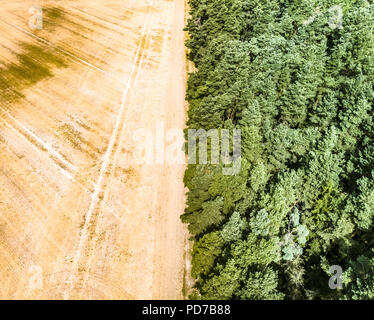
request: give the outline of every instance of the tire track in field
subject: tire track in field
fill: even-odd
[[[111,159],[113,152],[115,152],[117,147],[116,142],[122,127],[124,126],[124,119],[126,116],[126,110],[125,110],[127,98],[129,92],[134,78],[141,68],[140,60],[144,53],[144,40],[148,35],[149,17],[146,17],[141,34],[133,62],[131,71],[126,85],[123,91],[121,104],[120,105],[120,109],[109,142],[107,149],[103,158],[103,161],[100,169],[98,178],[94,188],[94,192],[92,193],[89,207],[85,217],[84,225],[81,231],[78,245],[74,255],[71,270],[68,276],[68,282],[67,280],[68,288],[63,293],[63,299],[68,300],[76,282],[76,277],[79,272],[79,264],[84,247],[88,239],[89,228],[92,224],[93,214],[99,202],[103,187],[105,176],[111,164]]]
[[[35,147],[36,147],[40,150],[45,151],[49,154],[51,159],[55,162],[59,169],[63,174],[65,176],[70,180],[75,181],[74,176],[74,172],[78,169],[74,165],[69,162],[66,158],[53,148],[51,144],[45,141],[29,129],[26,127],[10,114],[6,110],[0,106],[0,110],[10,119],[15,123],[20,130],[16,128],[8,122],[4,120],[5,123],[16,131],[20,135],[22,136]]]
[[[107,36],[104,42],[104,46],[102,50],[98,53],[100,54],[95,55],[95,59],[96,58],[100,56],[101,57],[105,56],[105,52],[107,49],[108,45],[112,45],[115,39],[115,37],[113,36]],[[80,89],[86,81],[88,76],[90,75],[88,74],[94,70],[88,68],[85,71],[80,77],[78,83],[78,92]],[[73,96],[71,96],[68,105],[68,111],[70,108],[71,102],[73,98]],[[63,287],[64,283],[60,283],[58,287],[60,289],[56,291],[60,292],[61,291],[61,287]],[[92,186],[94,186],[94,182],[92,182]],[[91,190],[90,194],[92,194],[93,190]],[[100,103],[102,103],[102,99],[101,98]]]
[[[144,45],[140,58],[138,59],[139,63],[136,73],[134,76],[133,86],[135,87],[137,79],[141,71],[145,57],[147,56],[147,50],[149,45],[150,33],[151,32],[147,31],[145,36],[144,41],[145,42],[141,41],[140,45]],[[101,210],[97,218],[97,222],[95,226],[94,233],[94,237],[92,240],[92,251],[94,251],[96,247],[97,242],[99,238],[99,228],[101,225],[104,213]],[[118,160],[120,152],[120,148],[117,147],[114,153],[112,162],[110,166],[110,170],[108,176],[108,182],[112,179]],[[88,261],[86,265],[86,269],[83,276],[82,289],[87,284],[88,278],[92,273],[90,270],[92,265],[92,256],[89,256]],[[108,199],[109,194],[108,189],[105,189],[103,199],[104,204]],[[123,124],[119,137],[119,138],[123,136],[125,127]],[[123,221],[121,217],[116,216],[114,212],[113,213],[119,220],[119,221],[123,223]],[[124,123],[126,122],[126,113]]]

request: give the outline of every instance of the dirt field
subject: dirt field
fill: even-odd
[[[155,131],[156,122],[162,122],[166,128],[183,128],[185,121],[185,95],[186,68],[183,30],[185,13],[184,0],[79,0],[39,1],[40,6],[43,10],[43,28],[35,31],[29,27],[30,8],[38,2],[25,0],[1,0],[0,7],[0,287],[0,299],[171,299],[182,298],[187,233],[179,218],[184,208],[183,165],[143,165],[127,161],[137,147],[132,135],[139,127]]]

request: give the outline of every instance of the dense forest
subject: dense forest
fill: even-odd
[[[197,70],[189,75],[187,94],[189,105],[187,126],[193,129],[240,129],[242,138],[241,147],[241,173],[231,176],[222,174],[222,164],[189,164],[185,174],[185,184],[188,188],[187,207],[181,221],[187,223],[193,240],[192,261],[192,275],[196,280],[192,299],[374,299],[374,106],[374,0],[190,0],[190,18],[187,26],[189,55]],[[342,268],[342,288],[331,289],[329,285],[330,267],[335,265]]]

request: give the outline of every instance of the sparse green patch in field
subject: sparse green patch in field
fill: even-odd
[[[62,68],[67,66],[62,57],[57,53],[47,48],[31,44],[22,44],[21,47],[23,50],[21,54],[17,54],[18,60],[18,64],[13,64],[8,67],[8,71],[14,76],[14,78],[22,82],[26,82],[28,84],[33,84],[47,77],[52,76],[52,67]]]
[[[0,101],[9,103],[24,97],[22,92],[28,87],[48,78],[53,76],[53,70],[57,68],[64,68],[68,66],[66,57],[53,47],[49,47],[41,43],[37,43],[21,42],[19,46],[20,50],[15,54],[16,58],[15,62],[0,65]],[[43,29],[34,31],[35,34],[49,32],[45,36],[43,33],[42,37],[48,39],[48,35],[54,32],[53,28],[62,24],[71,23],[76,24],[81,31],[83,27],[67,19],[67,13],[63,8],[53,7],[43,8],[43,16],[44,22]]]
[[[44,17],[48,20],[50,21],[59,19],[63,18],[64,14],[64,10],[60,8],[54,7],[51,7],[43,9]]]
[[[25,88],[54,75],[52,69],[67,67],[66,61],[62,56],[52,49],[39,45],[27,43],[22,43],[20,52],[15,54],[18,61],[0,67],[0,100],[7,101],[12,101],[15,99],[23,97],[22,92]]]
[[[88,39],[84,34],[96,31],[86,26],[90,24],[96,27],[101,26],[102,28],[102,25],[93,21],[92,19],[88,19],[81,15],[68,12],[64,9],[60,7],[48,7],[43,9],[43,19],[44,23],[43,27],[44,31],[52,32],[57,27],[63,28],[70,31],[76,35]],[[79,22],[72,21],[74,16]]]

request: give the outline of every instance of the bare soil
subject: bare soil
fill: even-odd
[[[155,131],[156,122],[163,122],[166,130],[170,128],[183,129],[185,122],[185,100],[186,65],[184,42],[185,0],[125,0],[82,0],[38,1],[43,10],[43,30],[33,30],[29,28],[30,8],[36,1],[18,0],[2,0],[0,8],[0,299],[183,299],[182,289],[186,261],[187,233],[179,218],[185,206],[185,190],[183,184],[184,165],[137,164],[127,161],[137,146],[132,134],[140,127]]]

